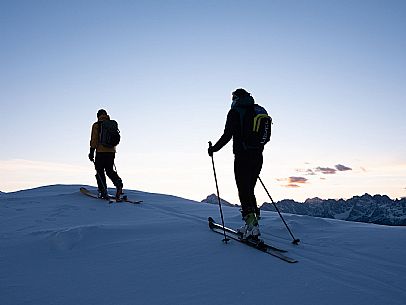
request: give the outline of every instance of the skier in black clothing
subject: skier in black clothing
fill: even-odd
[[[250,93],[243,89],[237,89],[232,94],[232,106],[228,113],[224,131],[217,143],[208,149],[209,156],[218,151],[228,143],[233,137],[233,152],[235,156],[234,163],[234,171],[236,183],[238,189],[239,197],[242,208],[242,216],[245,221],[245,226],[239,230],[243,235],[244,238],[252,237],[257,238],[260,234],[258,220],[260,212],[256,200],[254,192],[255,186],[263,164],[263,147],[253,149],[247,148],[243,140],[242,131],[242,113],[254,106],[255,102]]]

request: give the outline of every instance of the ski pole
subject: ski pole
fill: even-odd
[[[222,223],[223,228],[224,236],[223,242],[227,243],[229,240],[227,237],[225,227],[224,220],[221,203],[219,191],[217,179],[215,167],[214,162],[214,158],[212,153],[211,156],[212,164],[214,176],[216,186],[218,202],[219,206]],[[212,144],[210,141],[209,143],[209,148],[213,147],[212,146]]]
[[[268,191],[260,177],[258,177],[267,194],[275,208],[285,225],[290,234],[293,239],[292,243],[296,245],[300,242],[300,239],[295,239],[295,238],[292,233],[290,229],[282,216],[282,215],[274,202]]]

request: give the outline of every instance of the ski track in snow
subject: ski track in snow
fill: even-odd
[[[289,234],[276,212],[263,212],[261,222],[262,237],[271,244],[288,250],[287,255],[300,260],[292,265],[237,242],[223,243],[221,236],[210,231],[206,220],[211,215],[216,221],[220,220],[218,206],[191,201],[173,196],[132,191],[127,191],[129,198],[145,201],[139,205],[106,202],[84,196],[79,193],[79,186],[57,185],[0,195],[0,305],[29,304],[98,304],[246,304],[255,303],[284,305],[289,304],[404,305],[406,298],[404,287],[406,280],[405,250],[406,227],[390,227],[287,214],[283,215],[296,238],[301,238],[299,246],[293,245]],[[236,228],[242,224],[238,208],[223,207],[225,225]]]

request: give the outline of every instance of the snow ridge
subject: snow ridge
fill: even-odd
[[[321,304],[338,305],[376,305],[380,304],[403,305],[405,298],[406,266],[404,262],[406,255],[406,227],[391,227],[288,214],[284,214],[284,219],[301,243],[297,247],[291,243],[291,239],[278,214],[270,211],[262,211],[260,225],[263,238],[278,247],[288,250],[288,254],[300,262],[292,265],[237,242],[222,243],[222,237],[209,229],[207,219],[210,215],[219,223],[218,205],[205,204],[169,195],[149,193],[126,189],[127,197],[144,202],[138,205],[119,203],[109,204],[105,201],[87,197],[79,192],[79,186],[57,185],[1,195],[0,202],[0,304],[83,305],[181,304],[196,305],[240,305],[252,303],[253,298],[280,305],[296,304],[307,305]],[[242,224],[239,209],[223,206],[225,225],[234,228]]]

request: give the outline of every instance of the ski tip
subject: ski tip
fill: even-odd
[[[212,229],[214,228],[214,224],[215,222],[213,218],[211,217],[209,217],[208,220],[209,228]]]

